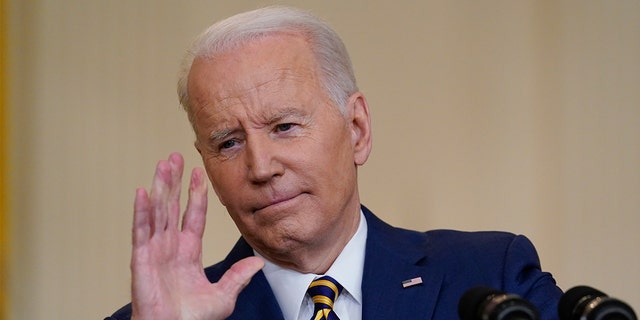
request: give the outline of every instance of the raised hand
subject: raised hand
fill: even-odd
[[[233,265],[217,283],[210,283],[203,272],[202,259],[202,238],[204,230],[207,205],[207,190],[206,175],[200,167],[192,170],[188,203],[180,226],[180,191],[184,161],[180,153],[172,153],[167,160],[162,160],[157,165],[150,194],[143,188],[137,189],[134,207],[133,238],[133,247],[131,263],[132,277],[132,319],[142,320],[181,319],[224,319],[232,313],[238,294],[248,283],[253,275],[261,269],[264,263],[260,258],[252,257],[240,261]]]

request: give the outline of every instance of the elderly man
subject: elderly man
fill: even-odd
[[[483,285],[523,296],[539,308],[544,319],[555,318],[555,309],[561,293],[550,274],[541,271],[536,251],[526,237],[503,233],[467,233],[451,231],[414,232],[389,226],[360,204],[356,169],[367,161],[372,146],[369,107],[363,94],[358,91],[348,54],[338,35],[316,17],[294,8],[270,7],[233,16],[210,27],[196,41],[184,61],[178,92],[196,135],[195,146],[203,159],[204,167],[215,192],[243,236],[223,261],[203,270],[201,259],[201,240],[204,229],[207,194],[205,173],[197,167],[191,174],[188,204],[179,228],[179,199],[184,159],[177,153],[158,163],[151,191],[137,190],[134,213],[132,267],[132,302],[107,319],[416,319],[454,319],[460,296],[471,287]]]

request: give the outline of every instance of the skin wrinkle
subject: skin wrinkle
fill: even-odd
[[[313,72],[310,71],[305,73],[310,75],[308,78],[300,76],[290,72],[289,70],[283,69],[276,73],[273,79],[261,82],[255,87],[247,88],[245,92],[236,93],[234,96],[226,96],[224,92],[211,90],[209,97],[205,96],[197,100],[202,102],[197,104],[197,112],[203,112],[213,108],[218,108],[219,110],[210,116],[215,116],[225,111],[229,108],[236,106],[243,106],[254,104],[260,104],[259,98],[255,98],[261,94],[264,94],[271,88],[273,94],[278,94],[280,93],[275,91],[280,88],[282,83],[288,80],[314,81]],[[206,101],[207,98],[213,100],[210,103]],[[260,120],[255,120],[254,123],[260,123]]]
[[[253,248],[266,258],[285,267],[304,272],[322,273],[330,266],[356,230],[359,222],[356,166],[366,161],[370,146],[368,122],[368,109],[360,93],[355,93],[344,113],[333,102],[319,81],[317,64],[305,41],[298,37],[281,35],[262,38],[237,48],[234,52],[218,56],[216,60],[196,59],[189,75],[189,95],[199,102],[194,106],[196,145],[216,193],[243,235]],[[355,108],[364,108],[366,121],[356,120]],[[364,144],[359,141],[363,131],[368,133]],[[220,149],[220,144],[228,140],[235,141]],[[283,129],[277,126],[292,123]],[[366,122],[367,129],[360,128]]]
[[[308,115],[304,115],[294,109],[288,108],[271,116],[267,119],[260,121],[256,121],[255,125],[259,123],[265,123],[264,127],[269,127],[279,122],[285,122],[290,119],[291,120],[302,125],[309,125],[310,120]],[[211,140],[212,145],[217,145],[220,141],[224,140],[229,136],[237,132],[243,132],[247,129],[241,128],[226,128],[219,130],[215,130],[211,132],[209,136],[209,140]]]
[[[234,45],[226,45],[224,50],[219,52],[215,55],[206,52],[202,49],[196,50],[201,53],[196,53],[194,59],[191,63],[192,64],[198,59],[205,59],[212,62],[218,62],[217,60],[221,57],[240,48],[253,41],[269,37],[273,37],[275,35],[280,35],[296,37],[304,40],[308,46],[315,46],[311,41],[311,36],[302,30],[297,30],[295,31],[281,31],[268,34],[262,34],[251,39],[247,39],[233,44]],[[187,79],[187,93],[184,105],[188,114],[191,115],[195,106],[207,100],[204,99],[198,99],[196,96],[195,103],[191,103],[192,96],[189,92],[189,82],[190,76]],[[325,85],[322,74],[319,67],[317,65],[310,73],[313,77],[311,78],[315,81],[315,77],[317,76],[318,81],[325,92]],[[339,109],[341,113],[344,113],[344,109],[340,106],[334,106]],[[189,116],[189,119],[194,119],[197,117],[197,113],[194,117]],[[295,71],[291,74],[296,75]],[[330,105],[334,105],[333,101]],[[321,58],[314,56],[314,58]]]

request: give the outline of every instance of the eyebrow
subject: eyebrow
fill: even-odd
[[[298,117],[303,118],[304,121],[308,121],[311,116],[307,114],[298,109],[294,108],[286,108],[269,117],[265,123],[268,125],[278,122],[288,117]],[[239,131],[238,129],[230,128],[227,128],[219,130],[215,130],[210,133],[209,138],[212,141],[218,141],[223,140],[227,137],[235,132]]]
[[[232,134],[235,130],[229,128],[229,129],[216,130],[211,132],[209,136],[209,139],[212,141],[219,141],[224,139],[228,136]]]

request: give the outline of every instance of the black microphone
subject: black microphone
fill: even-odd
[[[461,320],[538,320],[540,319],[538,310],[528,301],[515,294],[510,294],[488,287],[479,286],[472,288],[465,292],[459,301],[458,312]]]
[[[558,311],[561,320],[638,320],[632,308],[624,302],[611,297],[600,291],[587,286],[577,286],[564,293],[559,302]]]

